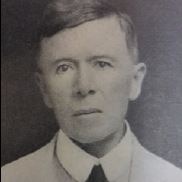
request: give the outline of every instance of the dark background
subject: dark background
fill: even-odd
[[[143,86],[143,90],[140,98],[135,102],[131,103],[127,118],[131,124],[132,129],[146,148],[182,168],[182,1],[180,0],[120,0],[115,1],[118,5],[123,7],[131,16],[134,21],[138,33],[139,41],[140,60],[146,63],[148,68],[148,72]],[[44,145],[54,134],[57,129],[56,123],[52,113],[45,108],[38,90],[35,84],[32,72],[32,61],[34,60],[31,50],[30,52],[33,35],[36,31],[39,18],[42,10],[47,0],[2,0],[1,16],[2,22],[2,28],[1,33],[2,39],[1,43],[2,59],[2,77],[1,81],[2,91],[1,115],[2,123],[2,149],[1,164],[3,165],[35,150]]]

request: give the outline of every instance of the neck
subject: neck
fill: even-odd
[[[74,141],[77,145],[88,153],[98,158],[100,158],[102,157],[110,151],[120,142],[123,137],[125,133],[125,126],[123,123],[122,126],[118,132],[113,133],[102,140],[100,141],[92,142],[94,143],[83,144],[76,141]]]

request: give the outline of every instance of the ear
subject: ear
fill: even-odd
[[[42,74],[38,72],[36,72],[35,75],[36,84],[37,84],[40,90],[43,97],[43,99],[45,104],[48,108],[52,108],[52,105],[50,97],[48,93],[47,87],[44,79]]]
[[[129,99],[132,101],[136,99],[137,99],[141,92],[141,89],[144,77],[145,77],[146,71],[146,65],[143,63],[139,63],[135,65],[134,66],[134,73],[132,79],[131,88],[130,92]]]

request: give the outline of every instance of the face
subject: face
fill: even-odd
[[[43,73],[37,74],[38,81],[44,98],[45,104],[55,112],[56,117],[61,129],[71,138],[82,143],[92,143],[103,139],[113,134],[121,131],[127,110],[129,100],[134,100],[139,94],[145,68],[144,64],[134,64],[127,48],[125,33],[121,30],[118,19],[114,16],[112,17],[104,18],[88,22],[73,28],[62,31],[49,38],[44,38],[41,43],[41,48],[39,65]]]

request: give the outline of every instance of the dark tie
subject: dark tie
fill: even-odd
[[[108,182],[106,178],[103,170],[101,166],[102,165],[97,165],[96,167],[96,164],[93,168],[91,173],[88,178],[86,182]]]

